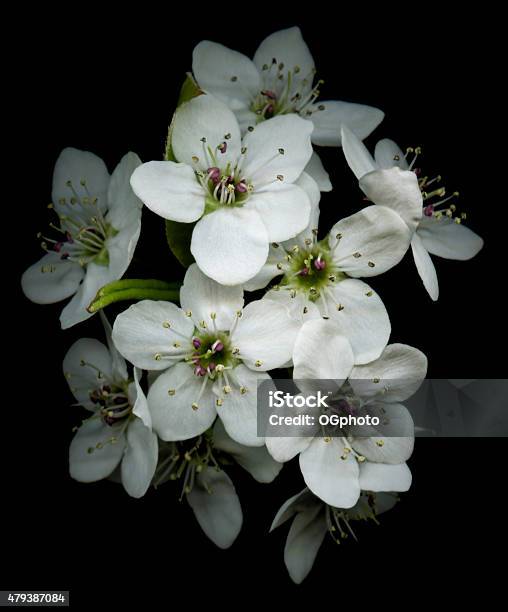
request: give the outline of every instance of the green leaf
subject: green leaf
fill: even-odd
[[[166,220],[165,227],[167,242],[170,249],[182,266],[187,268],[195,261],[190,251],[191,238],[195,223],[182,223]],[[198,86],[192,75],[188,73],[180,91],[177,105],[177,109],[183,104],[204,93]],[[174,155],[171,144],[171,137],[176,111],[175,111],[168,130],[168,134],[165,149],[165,155],[164,157],[166,161],[177,161]]]
[[[133,287],[131,288],[112,292],[102,296],[97,296],[90,304],[87,308],[88,312],[93,313],[97,312],[113,303],[124,301],[136,301],[148,299],[151,300],[159,300],[175,302],[179,302],[179,290],[167,290]]]
[[[183,223],[167,220],[166,221],[166,236],[169,247],[177,259],[183,267],[187,268],[195,261],[190,251],[191,238],[195,223]]]

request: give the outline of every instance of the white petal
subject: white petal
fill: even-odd
[[[325,515],[325,511],[323,506],[315,506],[298,513],[291,526],[286,541],[284,552],[284,560],[290,576],[295,583],[300,584],[305,578],[311,570],[322,542],[328,530]]]
[[[91,317],[93,313],[88,313],[87,308],[96,296],[99,289],[110,282],[118,278],[113,274],[108,266],[98,265],[92,262],[87,265],[84,279],[73,297],[64,308],[60,316],[60,321],[62,329],[66,329]]]
[[[67,209],[60,202],[63,198],[69,203],[72,198],[76,198],[76,206],[80,206],[85,198],[97,198],[97,204],[104,213],[107,207],[107,193],[110,177],[105,164],[99,157],[90,152],[68,147],[62,151],[56,162],[53,175],[52,198],[55,207],[59,212],[63,212]]]
[[[90,400],[90,393],[94,390],[99,388],[113,377],[112,366],[112,357],[105,345],[95,339],[87,338],[81,338],[70,347],[63,360],[63,373],[77,401],[88,409],[92,409],[93,405]]]
[[[483,246],[483,239],[467,227],[444,217],[440,219],[423,216],[419,226],[417,232],[426,250],[430,253],[444,258],[456,260],[469,260],[479,252]]]
[[[366,457],[368,461],[391,464],[403,463],[411,456],[414,446],[414,423],[408,410],[401,404],[379,402],[368,404],[358,415],[368,414],[379,418],[379,426],[360,426],[352,428],[351,435],[355,436],[351,443],[355,451]]]
[[[264,64],[270,66],[274,58],[277,64],[284,63],[284,71],[294,71],[295,66],[300,69],[295,78],[313,78],[314,61],[306,43],[305,42],[298,27],[292,27],[271,34],[261,42],[254,56],[254,62],[258,69],[262,73]]]
[[[368,277],[382,274],[400,262],[409,247],[411,235],[406,225],[397,213],[383,206],[374,206],[369,206],[354,214],[343,219],[334,225],[330,233],[329,240],[330,247],[333,251],[333,260],[340,270],[353,277]]]
[[[305,190],[296,185],[277,182],[255,192],[248,202],[248,208],[252,207],[257,211],[263,222],[270,242],[279,242],[294,237],[308,226],[311,209],[310,202]]]
[[[217,412],[223,423],[226,431],[231,438],[240,444],[248,446],[264,446],[264,436],[258,436],[257,425],[257,386],[259,382],[270,379],[269,375],[264,372],[254,372],[241,363],[228,373],[233,383],[229,394],[222,393],[223,382],[218,386],[217,394],[222,398],[222,405],[217,407]],[[245,392],[241,394],[240,387],[246,388]]]
[[[130,184],[130,179],[135,169],[142,164],[141,159],[134,152],[128,152],[121,160],[114,170],[109,184],[108,195],[108,213],[107,220],[117,230],[121,230],[126,224],[126,220],[132,212],[140,216],[140,210],[142,203],[134,193]]]
[[[343,125],[341,131],[341,139],[344,155],[349,166],[359,181],[364,175],[377,169],[376,163],[365,146],[361,141],[350,129]]]
[[[365,138],[380,124],[384,117],[384,113],[380,110],[370,106],[334,100],[320,101],[312,106],[313,111],[312,118],[314,129],[312,136],[312,141],[315,145],[326,146],[341,146],[341,126],[346,125],[361,141]]]
[[[397,167],[373,171],[363,176],[360,181],[360,186],[368,198],[374,203],[392,209],[402,217],[411,232],[415,231],[422,217],[422,209],[423,201],[417,178],[414,172],[401,169]]]
[[[257,211],[244,208],[221,208],[203,217],[196,225],[192,234],[191,251],[199,267],[207,276],[224,285],[236,285],[247,281],[258,273],[267,259],[268,251],[268,236],[265,226]]]
[[[182,359],[187,348],[189,352],[193,350],[191,343],[194,325],[181,309],[169,302],[145,300],[133,305],[116,317],[113,328],[113,340],[119,352],[137,367],[148,370],[158,370],[165,369],[173,363]],[[157,355],[162,356],[158,360]]]
[[[289,461],[308,447],[313,440],[313,436],[286,436],[282,437],[271,436],[267,436],[265,440],[266,447],[271,456],[277,461],[283,463]],[[284,431],[292,431],[288,425],[286,430],[286,426]],[[310,434],[313,430],[308,427],[306,429]]]
[[[99,314],[103,325],[108,349],[111,356],[112,366],[112,372],[115,378],[115,379],[124,381],[128,379],[127,365],[124,359],[114,345],[112,338],[112,328],[103,310],[101,310]]]
[[[243,143],[247,150],[242,168],[242,175],[253,183],[255,192],[263,186],[278,181],[277,176],[282,176],[285,183],[294,183],[304,170],[312,155],[312,146],[310,136],[313,129],[313,123],[294,114],[276,116],[276,117],[258,124],[252,132],[248,132],[244,138]]]
[[[193,510],[197,520],[206,535],[220,548],[225,549],[231,546],[241,530],[243,519],[240,503],[233,484],[230,479],[224,471],[217,471],[211,468],[205,468],[197,477],[193,489],[187,496],[189,504]]]
[[[265,447],[250,447],[240,444],[232,439],[227,433],[221,420],[217,419],[213,429],[213,443],[215,448],[223,451],[234,458],[237,463],[253,476],[258,482],[267,483],[272,482],[280,472],[283,466],[272,458]]]
[[[305,168],[305,172],[311,176],[316,182],[321,192],[328,192],[332,190],[332,185],[328,174],[324,167],[322,162],[318,154],[314,151],[306,167]]]
[[[225,287],[205,276],[196,264],[192,264],[186,272],[183,285],[180,291],[180,301],[182,309],[192,313],[191,317],[197,328],[203,320],[210,328],[214,327],[211,313],[215,313],[215,327],[220,330],[229,330],[236,316],[236,312],[242,309],[244,303],[242,286]]]
[[[353,349],[356,364],[367,363],[379,357],[388,342],[391,330],[390,321],[385,307],[378,294],[365,283],[357,279],[347,279],[337,283],[323,298],[327,304],[327,311],[329,315],[341,328],[343,335],[347,337]]]
[[[436,270],[431,258],[417,233],[414,233],[411,243],[413,256],[417,269],[419,275],[422,280],[424,285],[432,300],[436,301],[439,296],[439,288]]]
[[[163,218],[186,223],[194,222],[202,216],[205,205],[205,193],[198,181],[192,167],[183,163],[176,163],[169,161],[151,161],[138,167],[131,176],[131,185],[134,192],[148,208]]]
[[[401,402],[412,396],[417,390],[425,378],[427,371],[427,357],[416,348],[403,344],[394,343],[387,346],[379,358],[365,365],[357,366],[351,371],[350,382],[356,394],[364,399],[369,399],[375,397],[384,402]]]
[[[294,344],[300,325],[297,321],[290,317],[286,308],[281,304],[268,300],[260,300],[249,303],[245,308],[232,337],[232,344],[240,350],[239,356],[247,366],[254,370],[265,371],[280,367],[291,358]]]
[[[78,264],[62,259],[58,253],[47,253],[39,261],[28,268],[23,274],[21,280],[22,289],[27,298],[38,304],[51,304],[66,299],[76,292],[84,275],[84,269]]]
[[[306,450],[300,454],[299,462],[303,477],[310,490],[327,504],[340,508],[349,508],[354,506],[360,496],[359,475],[359,469],[358,464],[352,453],[344,453],[344,446],[340,438],[331,438],[327,443],[323,437],[316,437]]]
[[[127,270],[132,260],[139,237],[141,229],[141,209],[134,209],[126,216],[121,230],[115,235],[107,239],[105,246],[108,252],[109,260],[108,266],[109,276],[110,280],[116,280],[121,278]]]
[[[410,488],[412,480],[412,476],[408,466],[404,463],[396,465],[391,465],[367,462],[360,466],[360,485],[363,490],[376,492],[383,491],[405,492]]]
[[[109,476],[121,461],[125,446],[125,436],[120,433],[120,427],[110,427],[106,425],[99,419],[93,419],[87,421],[81,426],[71,442],[69,453],[69,465],[71,477],[81,482],[94,482]],[[108,441],[113,437],[117,438],[116,444]],[[97,448],[98,443],[103,447]]]
[[[152,421],[146,397],[140,385],[140,378],[143,372],[134,366],[134,382],[129,385],[129,398],[133,405],[132,413],[138,417],[143,423],[146,428],[151,429],[152,427]]]
[[[377,166],[382,169],[387,169],[396,166],[404,170],[409,170],[409,165],[406,160],[405,154],[393,140],[387,139],[382,139],[376,144],[374,156]]]
[[[200,42],[193,50],[193,62],[192,67],[193,73],[200,87],[209,92],[227,104],[232,108],[238,104],[249,106],[261,88],[260,78],[258,70],[252,61],[244,55],[217,43],[205,40]]]
[[[143,423],[140,419],[136,418],[128,425],[126,437],[127,439],[127,444],[124,456],[121,465],[121,476],[123,485],[128,494],[136,498],[142,497],[148,489],[156,469],[158,457],[158,447],[157,436],[147,427]]]
[[[179,107],[175,114],[173,122],[171,141],[173,152],[177,161],[182,162],[193,168],[205,171],[211,167],[218,167],[223,171],[229,162],[234,167],[240,154],[241,144],[241,136],[238,122],[233,112],[222,102],[213,96],[205,94],[193,98]],[[224,144],[224,153],[217,148]]]
[[[192,367],[188,364],[178,363],[157,378],[150,388],[147,399],[152,418],[152,427],[162,440],[169,441],[185,440],[201,434],[211,426],[216,416],[215,400],[211,388],[211,383],[205,378],[194,375]],[[175,392],[171,395],[170,390]],[[203,383],[205,387],[203,392]]]
[[[309,301],[306,295],[302,293],[297,293],[295,297],[292,298],[289,291],[282,289],[271,289],[264,295],[262,299],[276,302],[282,305],[287,309],[289,316],[298,321],[301,327],[305,321],[320,318],[321,316],[319,309],[314,303]]]
[[[284,523],[291,518],[298,512],[302,511],[309,507],[322,506],[322,502],[317,498],[305,487],[302,491],[286,500],[278,510],[270,528],[270,532]]]
[[[348,378],[354,364],[354,356],[350,343],[342,334],[342,329],[334,321],[321,319],[309,320],[303,325],[298,335],[294,346],[293,357],[294,368],[293,379],[329,379],[334,381],[340,386],[344,380]]]

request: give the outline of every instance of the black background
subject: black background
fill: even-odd
[[[308,595],[316,605],[381,605],[402,597],[401,589],[409,589],[411,600],[435,597],[438,587],[452,593],[466,584],[472,590],[495,585],[501,565],[493,561],[505,535],[502,489],[505,485],[505,440],[419,439],[410,463],[415,483],[394,510],[381,517],[381,527],[365,525],[358,527],[359,544],[348,540],[340,548],[326,539],[310,577],[298,587],[289,582],[283,562],[284,526],[269,536],[266,532],[279,505],[302,487],[297,465],[286,466],[274,486],[256,484],[239,471],[234,475],[244,511],[244,529],[230,551],[220,551],[204,537],[186,505],[177,503],[171,484],[136,501],[111,482],[85,485],[71,481],[67,472],[67,448],[78,415],[61,373],[61,359],[72,342],[80,336],[101,336],[98,318],[62,333],[57,320],[62,304],[42,307],[26,301],[19,288],[19,274],[41,255],[35,234],[47,225],[53,165],[63,146],[92,150],[106,161],[110,171],[128,149],[137,152],[144,161],[161,158],[168,124],[184,74],[191,66],[192,47],[204,37],[251,55],[264,37],[279,28],[299,24],[315,58],[319,77],[325,80],[321,97],[372,104],[385,110],[386,119],[367,141],[371,148],[380,137],[391,137],[402,146],[423,146],[425,172],[443,174],[451,191],[461,191],[460,208],[468,213],[468,225],[485,239],[485,249],[470,263],[435,259],[441,288],[440,300],[433,304],[422,286],[409,253],[399,266],[371,283],[382,296],[392,320],[392,340],[417,346],[429,356],[429,377],[492,378],[506,376],[505,339],[504,195],[502,181],[505,155],[494,147],[502,141],[496,16],[462,12],[450,21],[431,7],[394,8],[393,13],[331,11],[322,2],[289,10],[280,20],[269,6],[197,5],[186,13],[120,9],[113,19],[105,19],[105,9],[87,7],[51,15],[31,12],[30,19],[11,20],[17,43],[6,56],[8,77],[12,77],[3,127],[14,135],[4,182],[14,190],[4,201],[4,268],[14,279],[3,295],[3,351],[7,362],[2,437],[1,588],[71,589],[73,605],[91,605],[99,595],[110,604],[146,598],[149,610],[173,605],[177,595],[193,606],[211,604],[223,607],[269,606],[277,595],[289,605]],[[183,271],[167,251],[161,220],[145,209],[142,235],[130,274],[164,278],[182,277]],[[361,206],[361,195],[339,149],[328,149],[322,156],[336,190],[322,197],[322,220],[329,225]],[[6,222],[5,213],[15,211],[15,220]]]

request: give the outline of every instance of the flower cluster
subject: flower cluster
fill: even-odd
[[[222,549],[232,545],[242,526],[242,508],[227,467],[237,463],[261,483],[273,482],[286,462],[298,456],[305,489],[282,504],[271,528],[293,518],[283,558],[294,582],[305,579],[327,532],[338,542],[353,530],[353,521],[375,517],[393,507],[398,493],[409,490],[412,475],[406,463],[413,451],[415,427],[404,404],[426,377],[427,359],[418,348],[390,343],[391,321],[382,300],[367,282],[397,265],[411,247],[418,272],[432,300],[438,299],[437,273],[429,254],[465,261],[482,248],[482,240],[462,223],[452,196],[447,197],[438,177],[425,176],[417,163],[420,149],[401,150],[391,139],[379,141],[372,156],[362,142],[383,120],[383,111],[367,106],[337,101],[321,101],[314,60],[297,27],[274,33],[261,43],[252,60],[217,43],[203,40],[194,49],[192,67],[169,129],[165,159],[143,163],[135,153],[127,153],[110,176],[104,162],[92,153],[69,148],[62,151],[54,169],[51,230],[40,236],[45,255],[22,275],[25,296],[41,305],[71,298],[61,313],[61,328],[70,328],[99,312],[104,324],[105,342],[84,337],[73,344],[64,358],[63,373],[84,416],[69,447],[70,476],[83,483],[109,479],[121,482],[128,494],[139,499],[152,487],[177,480],[181,500],[185,498],[206,535]],[[340,412],[379,415],[380,425],[367,431],[321,426],[283,438],[258,430],[257,388],[261,381],[275,386],[273,371],[284,367],[303,392],[334,380],[334,409]],[[140,236],[142,205],[165,220],[169,246],[187,269],[183,281],[124,278]],[[316,146],[340,147],[365,197],[363,208],[328,227],[319,228],[320,194],[333,188],[316,150]],[[128,300],[134,302],[109,323],[102,311],[107,305]]]

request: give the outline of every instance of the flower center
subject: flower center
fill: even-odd
[[[157,487],[168,481],[179,481],[183,484],[180,499],[183,499],[184,494],[189,494],[193,488],[196,475],[203,471],[207,466],[219,470],[223,464],[231,463],[230,459],[221,451],[214,448],[213,443],[213,434],[211,428],[198,437],[184,441],[174,442],[167,442],[159,441],[159,460],[152,484]]]
[[[201,138],[202,146],[201,155],[193,155],[192,160],[195,164],[202,163],[206,164],[207,168],[206,172],[202,170],[195,170],[196,177],[205,192],[205,214],[215,211],[220,207],[241,207],[246,203],[254,188],[251,180],[244,176],[243,167],[246,158],[247,146],[242,146],[239,158],[235,164],[228,162],[225,166],[221,156],[227,152],[228,144],[231,134],[224,134],[224,139],[212,148],[205,137]],[[284,148],[278,148],[274,155],[262,163],[260,167],[254,170],[257,171],[285,153]],[[274,182],[284,180],[284,175],[274,175]],[[250,127],[249,131],[255,129]]]
[[[195,376],[207,376],[214,378],[226,368],[230,369],[239,363],[239,360],[234,356],[228,332],[205,332],[196,329],[192,341],[192,345],[196,351],[186,359],[193,365]]]
[[[122,422],[130,416],[132,410],[126,390],[116,385],[104,384],[100,388],[93,390],[90,394],[90,401],[95,404],[104,423],[110,426],[113,426]]]
[[[315,68],[308,75],[302,75],[300,67],[286,68],[283,62],[279,62],[277,58],[273,58],[271,64],[264,64],[261,71],[262,83],[262,88],[251,103],[251,110],[257,115],[258,121],[269,119],[277,115],[296,113],[305,118],[310,117],[314,112],[324,110],[324,104],[313,109],[313,105],[320,94],[319,88],[324,82],[320,80],[313,87]]]
[[[106,220],[98,202],[98,198],[90,195],[85,180],[81,179],[80,184],[87,195],[82,197],[78,193],[70,180],[65,183],[70,193],[69,197],[62,197],[55,206],[52,202],[48,207],[56,212],[58,219],[58,224],[50,223],[50,228],[56,232],[57,238],[49,237],[39,233],[37,237],[42,240],[41,246],[45,251],[59,253],[62,260],[68,260],[79,264],[84,267],[92,262],[106,267],[109,263],[109,255],[106,245],[107,239],[119,233]]]
[[[318,242],[309,238],[305,242],[306,249],[296,245],[288,250],[280,245],[272,245],[281,249],[283,258],[276,266],[284,275],[276,290],[289,290],[292,298],[299,294],[303,294],[312,302],[317,301],[326,292],[328,287],[346,278],[345,274],[341,272],[333,262],[332,252],[326,239]]]
[[[459,224],[468,217],[465,212],[457,213],[457,209],[455,203],[451,201],[459,197],[459,193],[457,190],[448,196],[445,187],[441,185],[442,177],[440,174],[433,177],[424,176],[421,168],[416,166],[417,159],[421,155],[422,151],[421,147],[412,148],[408,147],[404,156],[409,165],[409,170],[412,170],[418,178],[418,182],[424,202],[423,213],[425,217],[438,219],[447,218],[452,220]],[[395,156],[394,161],[399,161],[399,156]]]

